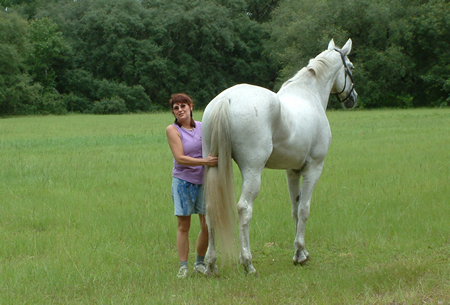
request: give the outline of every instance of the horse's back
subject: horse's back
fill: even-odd
[[[213,123],[209,119],[210,114],[216,103],[221,102],[228,102],[230,105],[231,133],[233,157],[240,167],[247,164],[249,159],[263,167],[272,152],[273,145],[272,140],[275,128],[278,123],[280,111],[280,104],[277,95],[273,92],[267,89],[257,86],[245,84],[240,84],[227,89],[221,93],[209,103],[205,110],[203,118],[203,131],[207,145],[208,141],[209,125]]]

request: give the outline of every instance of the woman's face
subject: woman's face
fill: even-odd
[[[178,120],[178,121],[182,121],[184,119],[188,119],[190,120],[192,108],[189,104],[180,102],[182,103],[174,103],[173,106],[172,111],[175,116]]]

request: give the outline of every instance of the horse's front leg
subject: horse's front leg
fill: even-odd
[[[259,193],[261,182],[261,175],[262,169],[259,171],[251,170],[243,170],[242,173],[243,182],[241,195],[237,206],[239,218],[240,237],[241,247],[240,261],[247,273],[257,275],[257,272],[252,263],[252,257],[250,247],[249,227],[252,216],[253,203]]]
[[[218,270],[216,262],[217,260],[217,255],[215,247],[214,232],[213,228],[210,225],[208,218],[208,216],[206,216],[206,220],[208,227],[208,247],[207,252],[205,257],[205,261],[207,269],[206,274],[210,276],[212,275],[216,275],[218,274]]]
[[[313,191],[317,182],[320,177],[322,171],[323,165],[323,161],[321,164],[313,166],[310,164],[301,174],[303,177],[302,185],[302,189],[299,204],[298,202],[296,233],[295,242],[294,240],[295,251],[293,259],[294,264],[303,264],[309,259],[309,255],[305,247],[305,229],[307,220],[309,216],[310,210],[310,204]]]

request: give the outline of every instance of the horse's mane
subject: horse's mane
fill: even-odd
[[[320,78],[324,76],[324,71],[326,68],[330,68],[332,65],[331,61],[329,60],[327,56],[330,52],[331,51],[327,50],[315,57],[317,58],[310,59],[308,66],[307,64],[307,69],[309,70],[313,70],[318,78]]]
[[[326,69],[331,67],[332,65],[331,61],[327,58],[327,55],[331,52],[328,50],[326,50],[314,58],[310,59],[308,65],[296,73],[296,75],[284,83],[283,84],[281,88],[282,88],[289,84],[290,83],[295,81],[310,70],[314,71],[317,78],[321,78],[325,76],[326,73],[324,72]]]

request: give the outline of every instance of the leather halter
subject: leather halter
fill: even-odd
[[[335,95],[340,103],[342,103],[349,99],[350,96],[354,90],[354,80],[350,69],[349,69],[345,60],[345,57],[341,51],[340,49],[334,48],[334,50],[340,54],[342,61],[344,66],[345,80],[344,86],[341,92],[337,93],[331,93]],[[347,76],[349,76],[351,80],[352,84],[351,90],[350,91],[346,97],[343,100],[338,96],[344,92],[347,86]]]

